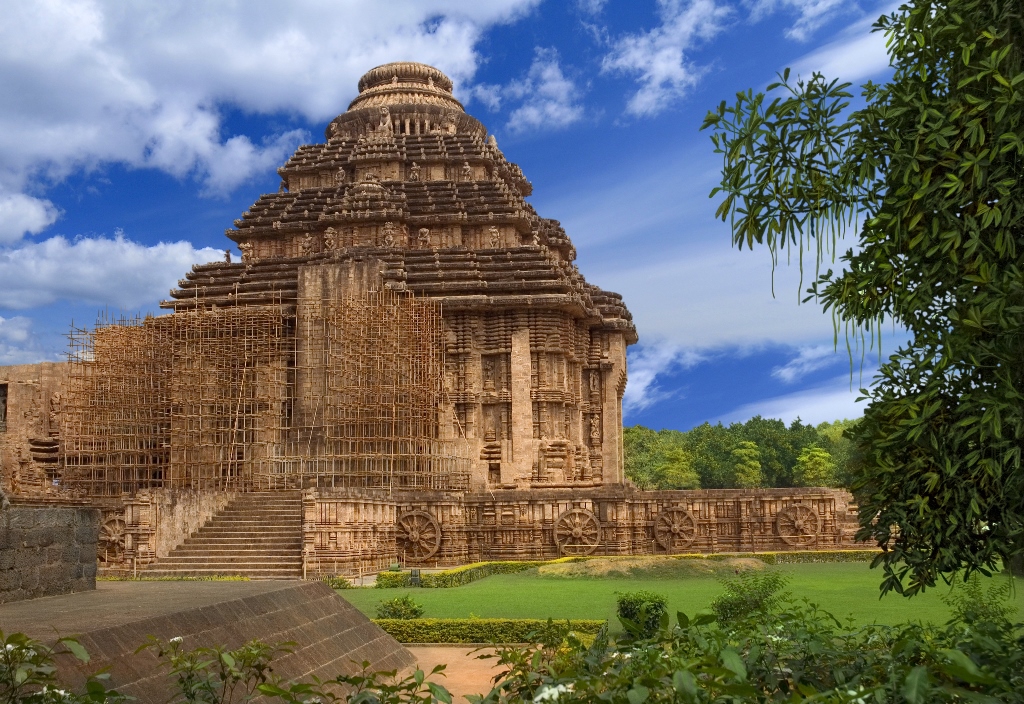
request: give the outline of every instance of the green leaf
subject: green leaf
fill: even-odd
[[[687,670],[677,670],[673,675],[673,685],[676,691],[690,698],[696,697],[697,691],[697,685],[696,680],[693,674]]]
[[[76,640],[72,638],[61,638],[58,642],[67,648],[74,656],[78,660],[83,663],[88,663],[90,660],[90,656],[85,648]]]
[[[435,699],[444,703],[445,704],[452,704],[452,694],[444,687],[432,682],[426,682],[427,686],[432,695]]]
[[[911,670],[904,681],[901,691],[904,698],[911,704],[923,704],[926,700],[927,693],[930,689],[930,680],[927,668],[923,666],[917,666]]]
[[[725,648],[720,653],[720,658],[723,665],[734,674],[738,680],[744,680],[747,676],[747,671],[742,659],[738,653],[733,648]]]
[[[640,684],[636,684],[626,692],[630,704],[641,704],[649,698],[650,692],[648,688]]]

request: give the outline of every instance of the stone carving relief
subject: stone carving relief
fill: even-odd
[[[310,256],[316,253],[316,242],[311,234],[306,234],[300,244],[300,249],[303,256]]]
[[[412,162],[407,177],[407,181],[417,182],[421,180],[421,168],[416,162]]]
[[[334,185],[339,186],[343,185],[347,180],[347,174],[343,168],[339,168],[335,173],[333,177]]]
[[[461,176],[463,181],[469,181],[473,180],[473,170],[468,161],[465,161],[461,169]]]
[[[254,253],[254,246],[252,242],[246,241],[239,244],[238,247],[241,252],[241,260],[243,264],[249,264],[255,262]]]
[[[383,246],[390,248],[395,246],[396,240],[396,224],[390,221],[385,223],[382,229],[382,242]]]
[[[324,246],[327,251],[332,251],[338,248],[338,237],[336,229],[332,227],[328,227],[325,231],[323,236]]]
[[[489,240],[489,244],[491,248],[496,248],[500,245],[501,239],[500,233],[499,229],[495,226],[490,226],[488,230]]]
[[[430,246],[430,232],[429,228],[423,227],[418,230],[418,242],[420,246],[425,248]]]

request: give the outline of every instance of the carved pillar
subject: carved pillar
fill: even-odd
[[[513,465],[515,477],[505,475],[505,466],[502,467],[502,482],[507,483],[519,478],[527,478],[531,476],[536,446],[533,436],[533,419],[531,389],[531,353],[529,328],[525,326],[518,327],[512,334],[511,343],[511,369],[512,431]]]

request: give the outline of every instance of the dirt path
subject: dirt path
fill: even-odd
[[[446,687],[453,693],[453,704],[466,704],[465,694],[485,694],[491,689],[493,676],[499,671],[495,665],[496,660],[480,660],[476,657],[484,651],[474,652],[477,647],[468,645],[446,645],[428,646],[409,646],[408,650],[414,655],[421,669],[428,673],[436,664],[446,664],[445,677],[437,676],[434,680]]]

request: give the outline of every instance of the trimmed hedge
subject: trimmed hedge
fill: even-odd
[[[434,573],[421,573],[421,586],[425,588],[448,588],[460,586],[496,574],[510,574],[524,571],[544,565],[583,561],[591,559],[631,559],[637,557],[650,557],[645,555],[623,556],[566,557],[547,561],[495,561],[474,563]],[[863,549],[847,550],[826,550],[785,552],[693,554],[663,555],[664,559],[698,559],[723,560],[733,558],[756,558],[770,565],[783,564],[869,562],[878,554],[879,550]],[[402,588],[412,586],[410,572],[394,572],[388,571],[377,574],[376,588]]]
[[[453,619],[422,618],[418,619],[373,619],[375,623],[401,643],[496,643],[500,644],[534,642],[543,639],[549,628],[556,632],[563,631],[567,622],[570,629],[578,634],[594,635],[607,623],[603,620],[550,621],[537,619],[485,619],[481,618]]]
[[[463,585],[496,574],[510,574],[524,571],[549,563],[546,561],[495,561],[475,563],[436,573],[421,575],[422,586],[429,588],[449,588]]]
[[[880,554],[880,550],[867,549],[854,549],[856,550],[806,551],[780,552],[756,554],[750,556],[760,558],[767,564],[833,563],[869,562]]]

